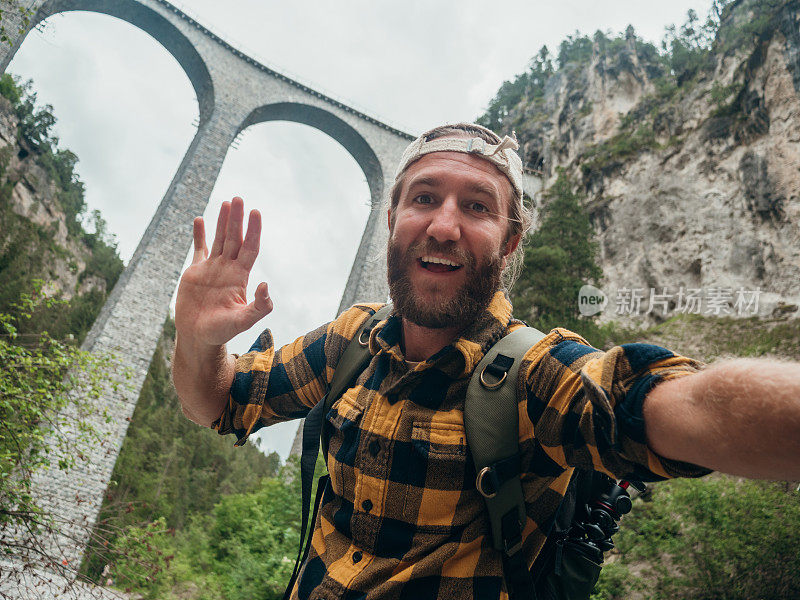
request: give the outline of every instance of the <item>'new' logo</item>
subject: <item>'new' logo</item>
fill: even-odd
[[[579,311],[582,316],[590,317],[597,314],[603,310],[608,303],[608,299],[603,291],[591,285],[583,285],[579,291],[578,297]]]

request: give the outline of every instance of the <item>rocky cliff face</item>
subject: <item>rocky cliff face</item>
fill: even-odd
[[[605,51],[596,40],[590,61],[564,65],[547,81],[542,102],[521,102],[511,111],[528,165],[542,170],[546,187],[563,168],[586,196],[588,210],[600,244],[600,262],[605,276],[601,286],[611,302],[601,318],[626,321],[631,311],[613,310],[618,299],[629,309],[630,290],[639,290],[643,297],[640,317],[647,309],[651,288],[667,302],[667,310],[657,309],[646,317],[657,321],[686,307],[678,291],[701,290],[703,313],[739,315],[754,313],[754,305],[743,311],[735,302],[754,299],[743,292],[758,290],[758,315],[796,315],[800,298],[800,76],[800,2],[772,2],[769,26],[743,31],[743,25],[763,17],[761,3],[737,1],[726,9],[710,56],[711,66],[688,82],[676,82],[661,58],[631,35],[612,53]]]
[[[21,87],[7,74],[0,77],[0,311],[18,317],[17,326],[21,333],[32,334],[45,330],[55,338],[82,341],[95,319],[110,289],[116,282],[123,268],[113,237],[107,234],[104,220],[96,210],[92,214],[95,232],[86,232],[83,223],[85,214],[84,187],[74,170],[78,158],[68,150],[59,147],[58,140],[49,132],[56,121],[50,106],[38,107],[29,83]],[[28,311],[16,306],[23,295],[32,293],[37,286],[37,279],[44,282],[41,290],[46,297],[61,299],[59,303],[41,302],[28,318],[22,318]]]
[[[94,291],[106,294],[107,281],[104,277],[87,271],[87,266],[92,260],[92,248],[87,245],[80,234],[70,233],[68,225],[68,217],[59,200],[60,187],[42,163],[41,156],[19,136],[19,118],[10,101],[0,96],[0,179],[3,229],[0,233],[0,272],[7,283],[21,273],[9,266],[13,261],[26,262],[25,275],[44,279],[43,291],[48,296],[58,296],[65,300]],[[13,219],[12,214],[24,219]]]

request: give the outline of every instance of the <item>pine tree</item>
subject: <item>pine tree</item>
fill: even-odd
[[[578,294],[582,285],[589,283],[598,283],[602,276],[602,271],[596,261],[597,245],[589,218],[582,206],[580,196],[573,191],[569,178],[561,171],[556,181],[546,193],[547,202],[542,213],[541,226],[531,237],[525,252],[523,271],[512,295],[516,314],[522,318],[530,320],[530,324],[545,331],[557,325],[575,329],[580,333],[584,330],[595,329],[593,322],[580,317],[578,310]]]

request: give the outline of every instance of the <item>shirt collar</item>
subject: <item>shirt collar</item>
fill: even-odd
[[[471,374],[487,350],[499,340],[506,333],[511,320],[512,306],[503,291],[497,291],[489,304],[467,328],[451,343],[426,361],[425,366],[435,366],[453,378],[459,378]],[[399,315],[393,311],[391,315],[372,329],[370,337],[370,349],[373,354],[383,351],[396,360],[401,362],[405,361],[400,345],[402,338],[402,323]]]

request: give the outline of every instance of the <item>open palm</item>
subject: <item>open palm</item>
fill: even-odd
[[[223,345],[238,334],[250,328],[259,320],[271,312],[273,306],[265,282],[258,285],[253,302],[247,303],[246,292],[250,272],[258,254],[261,229],[261,216],[255,209],[250,213],[246,234],[243,238],[244,202],[238,197],[229,202],[224,202],[220,209],[214,241],[210,250],[206,246],[204,222],[200,216],[194,220],[194,253],[192,263],[182,275],[178,290],[175,313],[176,328],[180,337],[190,339],[193,345]]]

